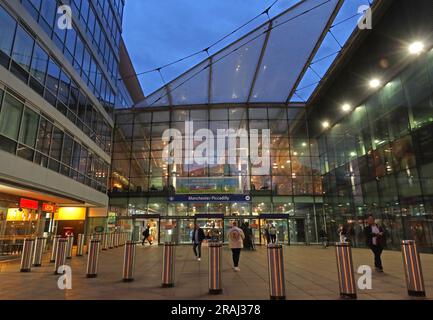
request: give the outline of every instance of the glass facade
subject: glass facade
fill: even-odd
[[[266,221],[281,220],[282,228],[281,238],[286,242],[316,242],[316,225],[321,224],[319,216],[322,209],[322,190],[318,144],[309,139],[304,107],[253,107],[241,106],[226,108],[213,106],[209,107],[176,108],[169,110],[149,108],[117,112],[114,139],[110,187],[111,194],[110,209],[123,217],[137,217],[142,218],[148,215],[157,215],[162,219],[161,224],[165,223],[165,218],[177,221],[168,225],[190,226],[184,221],[199,217],[205,222],[208,216],[226,220],[225,226],[230,219],[254,220],[259,238],[260,227]],[[270,149],[266,153],[270,158],[270,168],[264,172],[254,173],[254,162],[232,164],[228,161],[223,164],[180,164],[169,164],[163,156],[163,151],[168,142],[162,139],[165,129],[172,128],[179,130],[185,139],[185,121],[193,122],[194,132],[208,128],[217,138],[219,130],[235,130],[244,129],[250,132],[249,140],[252,146],[254,138],[254,128],[258,130],[260,142],[263,130],[270,128]],[[188,194],[207,194],[250,195],[249,201],[218,202],[182,201],[170,201],[169,196],[177,195]],[[251,148],[238,141],[234,147],[238,158],[243,154],[251,154]],[[223,159],[228,159],[230,150],[229,144],[225,143]],[[171,231],[182,238],[185,231],[175,229]],[[288,229],[291,222],[294,227],[291,240]],[[182,152],[186,154],[189,149],[184,143]],[[302,225],[302,228],[296,229],[296,224]],[[195,142],[194,149],[201,143]],[[163,234],[168,234],[162,226]]]
[[[48,115],[42,113],[21,101],[14,94],[0,90],[0,149],[64,175],[102,192],[106,193],[109,170],[109,164],[96,155],[87,147],[78,141],[69,133],[55,125]]]
[[[28,32],[24,26],[20,24],[0,6],[0,17],[6,31],[0,36],[2,45],[0,56],[0,63],[40,95],[54,107],[68,118],[73,123],[100,146],[103,150],[109,154],[111,149],[111,126],[94,104],[89,96],[77,84],[68,73],[54,57],[48,54],[48,50]]]
[[[354,242],[359,245],[364,245],[363,233],[364,219],[368,214],[374,214],[385,227],[388,248],[399,248],[401,239],[414,239],[423,251],[431,252],[433,245],[433,222],[432,218],[433,194],[432,182],[433,168],[433,50],[418,59],[385,86],[336,124],[318,139],[321,170],[323,178],[324,207],[328,229],[333,230],[330,234],[336,237],[336,229],[339,224],[346,224],[351,231]]]

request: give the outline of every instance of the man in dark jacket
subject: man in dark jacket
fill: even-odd
[[[193,249],[195,255],[198,261],[202,260],[201,259],[201,249],[202,243],[205,238],[205,234],[202,228],[196,223],[195,222],[195,227],[193,231],[192,237]]]
[[[372,250],[374,254],[375,266],[376,270],[383,273],[383,268],[381,259],[381,255],[384,247],[384,231],[382,227],[375,223],[375,220],[373,216],[369,216],[367,220],[368,225],[365,229],[365,231],[367,246]]]

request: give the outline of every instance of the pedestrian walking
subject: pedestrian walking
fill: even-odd
[[[194,230],[192,234],[193,251],[197,260],[197,261],[201,261],[201,251],[202,243],[205,238],[205,234],[202,228],[196,223],[195,224]]]
[[[243,231],[238,227],[236,222],[233,222],[232,227],[229,231],[227,236],[229,242],[229,246],[232,251],[233,267],[235,271],[240,271],[239,264],[241,251],[243,247],[243,240],[245,239],[245,235]]]
[[[383,267],[381,257],[382,252],[384,248],[384,229],[380,225],[376,224],[374,216],[369,216],[367,220],[368,225],[365,229],[365,232],[367,245],[372,251],[374,255],[374,262],[376,270],[383,273]]]

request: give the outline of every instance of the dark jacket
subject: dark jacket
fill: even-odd
[[[199,228],[198,231],[198,242],[202,242],[205,238],[205,234],[202,228]],[[192,235],[192,242],[195,243],[196,241],[195,237],[196,233],[196,229],[194,229]]]
[[[148,238],[150,234],[150,230],[148,227],[147,230],[146,228],[144,232],[143,230],[143,234],[144,238],[148,239],[146,238]]]
[[[372,228],[371,226],[367,226],[364,231],[365,233],[366,239],[366,243],[368,247],[372,247],[373,245],[373,235]],[[385,238],[384,229],[379,225],[377,225],[379,232],[383,233],[383,235],[377,237],[377,246],[384,248],[385,244],[385,241],[384,236]]]

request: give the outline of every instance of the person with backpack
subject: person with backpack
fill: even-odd
[[[275,244],[276,242],[277,235],[277,231],[276,227],[272,224],[270,227],[268,233],[269,231],[270,240],[272,244]]]
[[[229,246],[232,251],[233,267],[236,272],[240,271],[239,264],[241,251],[243,247],[243,240],[245,239],[245,235],[243,231],[238,227],[237,226],[237,222],[233,222],[232,227],[229,231],[227,235],[229,243]]]
[[[147,225],[147,228],[143,231],[142,235],[143,235],[142,245],[144,246],[145,244],[146,239],[148,241],[150,245],[152,245],[152,241],[149,239],[150,235],[150,225]]]

